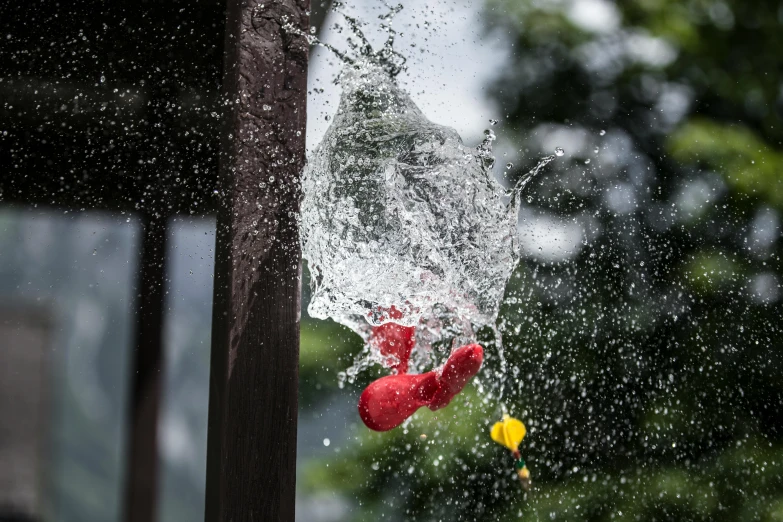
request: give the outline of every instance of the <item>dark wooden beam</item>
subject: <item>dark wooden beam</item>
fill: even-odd
[[[167,232],[166,217],[145,217],[143,224],[142,252],[139,270],[139,280],[135,302],[136,312],[136,341],[133,353],[129,413],[129,436],[126,463],[124,522],[153,522],[156,517],[156,509],[158,474],[157,429],[160,406],[163,375],[163,360],[162,337],[164,310],[165,258]]]
[[[297,223],[300,195],[300,175],[305,159],[306,85],[308,46],[306,39],[282,28],[286,22],[307,31],[309,0],[228,0],[224,85],[227,109],[218,187],[219,195],[212,337],[205,521],[211,522],[248,521],[294,521],[301,257]]]

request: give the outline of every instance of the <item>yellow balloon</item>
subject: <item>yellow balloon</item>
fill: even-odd
[[[493,441],[504,446],[513,452],[518,451],[518,447],[526,435],[526,429],[523,423],[517,419],[504,415],[503,420],[494,424],[491,430],[491,437]]]

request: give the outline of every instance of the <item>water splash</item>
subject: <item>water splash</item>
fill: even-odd
[[[418,370],[434,363],[430,346],[443,341],[457,347],[474,341],[477,328],[494,326],[507,281],[520,258],[517,228],[520,192],[555,155],[545,158],[509,191],[492,176],[494,132],[487,130],[479,147],[466,147],[455,130],[429,121],[394,79],[404,67],[404,58],[392,48],[394,33],[390,22],[400,6],[380,17],[389,36],[381,51],[374,51],[361,31],[357,20],[344,15],[357,41],[349,39],[350,53],[343,53],[311,37],[311,42],[331,48],[345,63],[338,80],[342,90],[339,108],[322,141],[313,152],[304,173],[301,218],[303,256],[308,262],[312,278],[312,298],[308,311],[313,318],[331,318],[353,329],[367,340],[371,327],[390,321],[386,312],[394,307],[404,315],[394,322],[417,327],[417,348],[412,363]],[[341,378],[351,381],[362,369],[382,358],[367,346]]]
[[[284,23],[283,30],[305,37],[310,44],[320,46],[327,49],[337,56],[346,66],[360,68],[367,63],[372,63],[383,69],[389,76],[395,77],[405,69],[406,57],[394,49],[394,44],[397,32],[393,29],[393,19],[404,7],[400,4],[394,6],[384,3],[389,10],[378,17],[381,21],[380,28],[389,35],[380,50],[375,51],[371,44],[361,29],[362,23],[342,10],[343,2],[333,2],[331,10],[341,15],[345,20],[349,30],[353,37],[349,36],[346,41],[350,51],[344,52],[329,44],[322,41],[315,36],[315,28],[311,28],[310,34],[301,31],[298,27],[291,22]]]

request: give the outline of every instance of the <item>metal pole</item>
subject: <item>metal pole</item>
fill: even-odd
[[[300,175],[305,159],[305,139],[308,44],[306,39],[283,29],[288,22],[307,32],[309,0],[228,0],[224,89],[227,111],[220,170],[213,313],[205,520],[210,521],[294,521],[301,257],[297,219],[300,196]]]

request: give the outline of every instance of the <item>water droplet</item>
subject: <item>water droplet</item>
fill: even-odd
[[[600,136],[604,136],[606,133],[606,131],[604,130],[600,130],[599,134]]]
[[[94,249],[92,254],[93,256],[97,255],[97,249]]]
[[[559,147],[556,147],[555,150],[555,155],[559,157],[560,157],[564,156],[565,152],[563,148]]]
[[[509,162],[506,166],[506,170],[511,170],[513,167],[513,163]]]
[[[310,28],[310,32],[311,34],[315,34],[317,29],[316,28],[315,26],[311,26]]]
[[[330,444],[331,442],[329,438],[324,438],[323,441],[323,445],[326,447],[330,446]]]
[[[585,160],[585,164],[589,164],[591,162],[591,158],[590,160],[589,158]]]
[[[419,438],[423,441],[427,439],[427,435],[424,433],[422,433]]]
[[[269,111],[273,108],[270,105],[266,104],[265,103],[262,107],[264,111]]]
[[[498,120],[496,119],[489,119],[489,124],[493,126],[498,124]]]
[[[598,154],[600,149],[598,148],[600,147],[595,147],[594,149],[594,153],[597,154]]]

